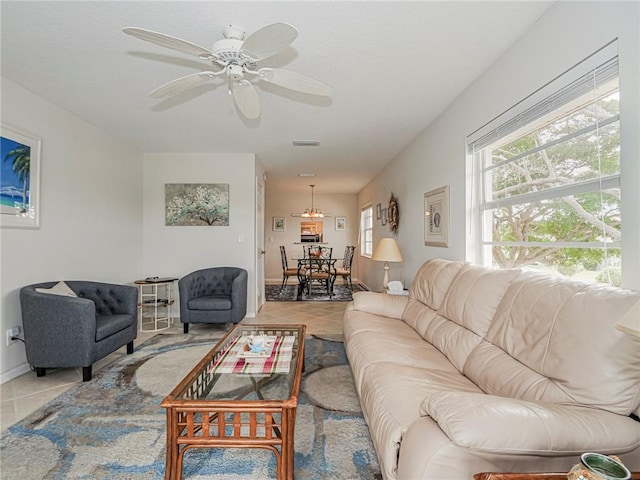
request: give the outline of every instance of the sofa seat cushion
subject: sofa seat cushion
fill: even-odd
[[[452,366],[447,370],[431,369],[431,365],[421,368],[391,363],[377,363],[370,366],[364,371],[362,385],[360,392],[360,400],[383,473],[383,478],[396,478],[396,473],[398,453],[403,435],[409,426],[421,416],[420,407],[427,394],[439,391],[458,391],[474,393],[481,392],[478,388]]]
[[[640,425],[631,418],[592,408],[534,402],[483,394],[460,392],[433,392],[426,396],[421,409],[422,413],[433,418],[453,443],[461,447],[494,453],[540,455],[578,455],[586,451],[595,451],[607,454],[617,454],[640,446]]]
[[[224,295],[208,295],[194,298],[188,301],[188,308],[191,310],[202,310],[206,311],[210,310],[214,310],[218,311],[223,310],[230,310],[232,307],[231,297]]]
[[[128,314],[116,314],[114,315],[98,315],[96,318],[96,329],[95,340],[98,342],[116,333],[129,327],[133,323],[135,316]]]

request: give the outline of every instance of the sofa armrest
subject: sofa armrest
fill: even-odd
[[[369,292],[357,292],[353,294],[353,309],[386,317],[401,319],[404,311],[408,303],[409,297],[396,295],[388,295],[383,293]]]
[[[248,274],[246,270],[241,270],[233,280],[231,288],[232,311],[232,323],[238,323],[246,316],[247,300],[247,294]]]
[[[545,456],[578,455],[586,451],[596,451],[602,453],[625,453],[640,446],[640,423],[628,417],[593,408],[533,402],[478,393],[456,392],[436,392],[424,398],[420,412],[434,419],[452,442],[458,446],[492,453],[541,455]]]
[[[20,297],[26,351],[28,362],[37,367],[49,366],[46,361],[63,356],[72,356],[82,359],[84,365],[90,365],[94,356],[96,328],[96,309],[93,301],[86,298],[62,296],[36,292],[32,286],[21,288]]]

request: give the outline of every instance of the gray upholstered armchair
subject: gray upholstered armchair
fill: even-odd
[[[247,304],[247,285],[248,275],[246,270],[234,267],[215,267],[196,271],[186,275],[178,281],[180,301],[180,320],[183,324],[184,333],[188,333],[190,323],[238,323],[245,317]]]
[[[23,287],[20,291],[20,297],[27,359],[39,377],[44,376],[46,368],[75,367],[83,367],[83,381],[91,380],[93,363],[125,345],[129,354],[133,353],[133,342],[137,335],[137,311],[138,291],[136,287],[87,281],[67,281],[66,283],[77,297],[58,295],[40,292],[35,289],[51,289],[57,282],[40,283]]]

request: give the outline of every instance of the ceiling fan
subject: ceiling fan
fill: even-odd
[[[149,42],[195,56],[211,63],[215,69],[203,71],[185,76],[169,82],[153,90],[149,95],[154,98],[159,98],[172,96],[205,83],[219,77],[227,80],[229,91],[242,115],[248,119],[257,119],[260,114],[260,105],[256,89],[249,78],[266,82],[292,90],[308,94],[322,96],[331,96],[332,90],[330,86],[320,81],[299,73],[277,68],[262,67],[258,69],[258,63],[280,52],[292,43],[298,35],[297,28],[285,23],[274,23],[258,30],[245,38],[245,31],[238,26],[228,25],[223,30],[224,38],[215,42],[211,50],[181,39],[141,28],[132,27],[123,29],[124,33]]]

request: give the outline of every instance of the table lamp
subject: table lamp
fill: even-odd
[[[373,261],[384,261],[384,274],[383,287],[387,289],[389,280],[388,276],[389,266],[389,262],[402,262],[403,259],[396,241],[394,238],[382,238],[378,244],[372,256]]]
[[[615,326],[619,330],[633,336],[640,337],[640,300],[635,302],[631,308],[618,321]]]

